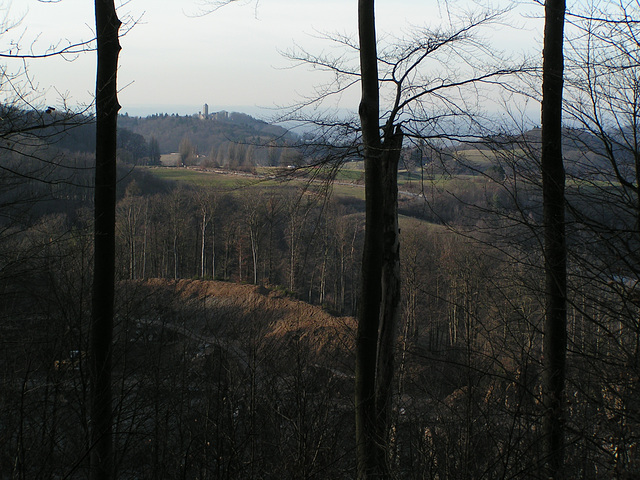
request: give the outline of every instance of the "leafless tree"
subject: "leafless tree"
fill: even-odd
[[[352,146],[361,142],[365,166],[366,220],[359,309],[356,357],[356,440],[359,478],[389,477],[389,415],[392,403],[393,355],[400,301],[399,246],[397,215],[397,170],[404,138],[420,138],[443,139],[455,137],[455,132],[473,136],[472,128],[458,126],[452,131],[453,121],[475,123],[469,111],[464,91],[467,86],[473,90],[484,84],[494,85],[522,67],[500,67],[483,70],[472,59],[472,55],[494,56],[473,39],[472,31],[499,19],[499,13],[493,12],[473,16],[448,30],[418,32],[415,37],[393,44],[379,53],[373,1],[362,1],[358,3],[359,21],[359,42],[354,42],[347,37],[332,38],[359,58],[359,67],[353,65],[347,55],[336,58],[317,56],[302,52],[289,54],[292,59],[332,72],[337,80],[329,86],[320,88],[307,104],[324,101],[332,95],[341,93],[359,82],[361,86],[360,127],[350,122],[323,118],[305,119],[321,127],[332,126],[334,134],[353,139]],[[461,56],[472,68],[459,76],[439,75],[439,54]],[[293,118],[305,118],[304,104],[294,112]],[[349,151],[352,147],[342,139],[343,151]],[[380,107],[381,98],[389,102],[385,110]],[[321,138],[334,135],[322,133]]]
[[[113,450],[112,370],[112,347],[114,312],[116,183],[117,117],[120,107],[117,96],[117,78],[118,56],[120,51],[119,34],[120,23],[112,0],[96,0],[95,7],[97,46],[96,109],[96,155],[94,233],[95,238],[94,271],[90,356],[91,374],[91,479],[102,480],[113,478],[114,473]]]
[[[544,431],[545,459],[549,478],[559,479],[564,477],[564,387],[566,372],[566,337],[567,251],[565,235],[565,178],[562,151],[563,70],[564,60],[563,48],[565,0],[545,2],[545,24],[543,58],[541,161],[543,200],[545,295],[544,369]]]

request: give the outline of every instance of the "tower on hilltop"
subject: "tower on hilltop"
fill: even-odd
[[[204,118],[208,118],[208,105],[206,102],[203,107],[203,114]]]

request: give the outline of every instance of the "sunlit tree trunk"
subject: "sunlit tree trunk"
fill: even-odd
[[[116,78],[120,47],[118,35],[120,24],[113,0],[95,0],[95,9],[97,45],[96,118],[95,225],[94,276],[90,352],[91,374],[91,447],[90,456],[91,478],[97,480],[113,478],[113,449],[112,426],[113,420],[111,374],[112,366],[112,340],[114,305],[116,181],[116,149],[117,115],[120,108],[117,97]]]
[[[545,30],[543,54],[542,149],[541,162],[543,190],[545,297],[544,365],[543,394],[544,416],[543,422],[544,452],[547,470],[545,477],[556,479],[563,478],[564,446],[564,410],[563,406],[566,353],[566,268],[567,258],[565,236],[565,205],[564,198],[565,178],[562,154],[562,130],[563,48],[565,0],[548,0],[545,4]]]

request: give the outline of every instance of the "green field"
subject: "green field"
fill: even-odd
[[[495,152],[488,150],[480,150],[474,148],[470,149],[462,150],[455,151],[455,157],[458,158],[464,162],[469,163],[477,167],[489,167],[493,165],[496,157]]]
[[[140,167],[158,178],[165,180],[212,188],[222,192],[241,192],[247,188],[255,188],[274,191],[279,189],[306,188],[312,191],[322,192],[329,189],[334,197],[364,200],[365,194],[363,178],[364,173],[357,165],[347,164],[336,176],[329,187],[325,182],[326,176],[321,172],[315,171],[305,176],[286,176],[287,172],[281,169],[265,167],[258,168],[256,175],[234,172],[224,173],[172,167]],[[412,187],[419,187],[422,181],[434,188],[459,192],[482,187],[488,182],[485,177],[470,175],[439,175],[423,178],[419,173],[400,170],[398,174],[398,189],[411,191]]]
[[[259,176],[230,173],[219,173],[172,167],[153,167],[144,169],[158,178],[168,181],[181,182],[193,185],[208,187],[221,191],[234,192],[249,188],[254,188],[274,190],[295,187],[299,188],[306,187],[312,190],[323,190],[326,186],[322,180],[317,180],[310,183],[308,179],[287,177],[274,178],[276,173],[276,169],[262,168],[258,170]],[[362,185],[348,184],[341,183],[351,176],[355,176],[356,171],[347,171],[347,175],[338,179],[331,187],[332,195],[339,197],[348,197],[364,200],[364,189]],[[283,171],[278,168],[278,172]]]
[[[226,174],[181,168],[169,167],[154,167],[146,169],[148,172],[163,180],[188,183],[194,185],[212,187],[223,190],[233,190],[257,185],[264,186],[271,186],[278,185],[280,182],[271,179],[249,175],[237,174],[232,173]]]

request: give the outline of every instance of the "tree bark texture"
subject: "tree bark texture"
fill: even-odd
[[[116,165],[116,147],[117,115],[120,108],[117,97],[116,77],[120,47],[118,33],[120,25],[113,0],[95,0],[96,33],[97,37],[96,122],[95,220],[94,232],[95,240],[90,352],[91,374],[91,444],[90,461],[91,479],[98,480],[113,478],[113,438],[112,425],[113,421],[111,376],[112,362],[112,339],[114,303],[115,247]]]
[[[565,7],[565,0],[548,0],[545,4],[545,26],[543,56],[542,148],[541,161],[543,192],[545,295],[544,366],[543,394],[544,416],[543,421],[544,451],[547,470],[546,477],[556,479],[563,478],[562,472],[564,459],[564,393],[566,354],[566,308],[567,258],[565,234],[565,176],[562,154],[562,134],[563,44]]]
[[[364,149],[366,214],[360,297],[356,346],[356,454],[359,479],[390,478],[389,461],[389,418],[394,364],[393,360],[400,293],[399,266],[399,235],[397,219],[397,170],[403,133],[390,122],[381,137],[379,122],[379,90],[374,9],[374,0],[359,0],[358,7],[362,98],[359,109]]]

